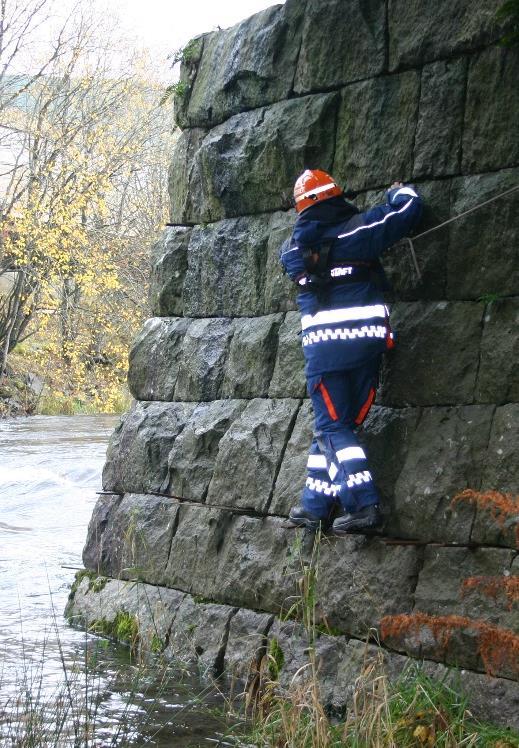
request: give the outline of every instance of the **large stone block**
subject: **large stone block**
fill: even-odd
[[[420,415],[419,409],[415,408],[394,409],[377,406],[373,406],[370,411],[359,433],[359,439],[366,449],[369,465],[377,488],[385,500],[382,505],[384,511],[389,511],[389,506],[393,505],[393,497],[396,483],[405,463],[410,446],[412,436],[416,428]]]
[[[270,514],[287,515],[292,507],[298,503],[305,484],[307,472],[307,456],[313,436],[313,414],[310,400],[305,400],[299,411],[295,424],[287,444],[280,469],[277,477],[271,502],[269,508]]]
[[[292,597],[297,592],[295,572],[298,567],[295,552],[291,545],[295,540],[295,534],[284,527],[284,521],[278,518],[260,518],[240,515],[218,507],[181,505],[177,530],[172,541],[166,575],[168,586],[176,587],[231,605],[236,605],[269,612],[289,609]]]
[[[475,510],[470,505],[460,504],[451,507],[451,501],[457,493],[467,487],[478,486],[482,478],[493,411],[491,406],[474,405],[465,407],[447,408],[438,407],[425,409],[411,437],[404,465],[396,483],[386,531],[399,537],[436,541],[468,543]]]
[[[420,273],[420,278],[416,271],[409,244],[406,240],[399,242],[388,249],[382,257],[382,263],[391,287],[388,297],[397,300],[435,300],[445,298],[446,282],[447,278],[448,228],[445,227],[413,242],[416,258]],[[450,182],[446,180],[436,180],[419,184],[417,188],[423,199],[423,209],[420,221],[412,233],[416,235],[437,226],[450,217]],[[385,203],[385,193],[368,193],[367,205]]]
[[[499,404],[519,401],[519,368],[517,364],[519,357],[519,339],[517,335],[519,324],[519,298],[492,301],[486,308],[476,391],[476,397],[479,402],[491,402]]]
[[[389,545],[380,540],[359,536],[351,536],[322,542],[319,551],[319,564],[316,594],[320,609],[329,625],[336,630],[363,638],[367,636],[370,629],[377,628],[381,618],[387,615],[410,612],[413,606],[413,594],[419,567],[419,548],[407,545]]]
[[[336,94],[323,94],[282,101],[269,107],[235,115],[222,124],[212,129],[203,140],[197,141],[191,130],[181,135],[174,151],[170,174],[170,191],[173,223],[203,223],[229,217],[286,209],[290,203],[294,179],[305,167],[331,169],[333,157],[335,116],[337,98]]]
[[[299,312],[288,312],[279,330],[277,355],[269,391],[269,397],[303,397],[306,392],[306,381],[304,371],[304,358],[300,339],[301,325]]]
[[[519,165],[519,97],[517,93],[517,81],[519,77],[519,55],[516,49],[507,49],[497,46],[480,52],[470,61],[466,100],[462,166],[464,173],[483,171]]]
[[[279,251],[282,244],[290,235],[296,219],[296,214],[294,210],[284,212],[277,212],[270,217],[269,226],[269,235],[267,249],[267,261],[265,271],[264,306],[264,312],[269,313],[290,311],[296,309],[296,288],[287,275],[283,273],[282,267],[279,261]]]
[[[128,383],[131,394],[138,400],[170,401],[174,399],[174,393],[182,358],[184,337],[191,321],[185,318],[159,318],[155,317],[147,320],[134,342],[129,357]]]
[[[170,630],[167,647],[164,651],[164,656],[181,662],[189,666],[197,666],[202,677],[210,677],[217,678],[222,674],[224,657],[226,647],[230,621],[236,613],[236,609],[229,606],[208,603],[186,595],[178,608]]]
[[[499,38],[502,33],[502,28],[496,21],[495,13],[502,4],[501,0],[481,0],[468,4],[463,0],[441,0],[433,4],[426,0],[419,0],[411,4],[407,3],[403,0],[390,0],[388,17],[389,23],[389,64],[391,71],[401,67],[417,66],[425,62],[453,56],[458,53],[478,48]]]
[[[184,131],[177,139],[173,148],[171,162],[168,174],[168,190],[170,201],[170,219],[172,224],[178,224],[193,223],[186,217],[193,214],[201,197],[192,187],[192,183],[198,179],[195,161],[195,157],[206,134],[206,130],[199,128],[193,128]]]
[[[177,436],[181,432],[195,407],[195,403],[172,403],[138,402],[133,404],[112,435],[108,448],[106,461],[103,472],[103,490],[116,493],[135,492],[162,493],[167,483],[168,455]]]
[[[515,553],[511,550],[492,548],[480,548],[476,549],[429,547],[425,549],[423,569],[421,569],[415,594],[415,610],[434,615],[460,615],[509,629],[513,631],[519,631],[519,611],[508,598],[503,583],[512,579],[510,570]]]
[[[519,494],[519,464],[516,458],[517,454],[517,445],[519,437],[519,403],[510,403],[496,409],[493,421],[482,485],[483,489],[492,489]]]
[[[289,1],[283,6],[277,5],[266,9],[229,28],[205,35],[201,57],[198,62],[191,63],[197,68],[194,80],[190,80],[190,64],[185,65],[181,80],[189,88],[183,96],[184,101],[177,120],[180,127],[217,124],[233,114],[265,105],[288,97],[291,91],[301,39],[300,29],[305,3]],[[187,48],[188,58],[195,54],[198,58],[198,51],[191,42]]]
[[[387,184],[394,179],[410,180],[412,172],[413,148],[415,124],[418,115],[419,77],[416,72],[407,72],[399,75],[373,78],[369,80],[351,85],[343,89],[337,124],[336,146],[333,172],[335,179],[341,180],[354,190],[372,188]]]
[[[490,501],[485,508],[478,508],[471,537],[474,542],[486,544],[499,545],[519,549],[519,467],[517,459],[517,446],[519,439],[519,403],[510,403],[496,409],[492,425],[481,486],[482,491],[498,491],[510,494],[510,500],[504,508]],[[478,483],[469,483],[470,488],[478,488]]]
[[[174,496],[197,501],[204,501],[214,470],[220,441],[230,426],[246,406],[246,401],[228,400],[219,400],[198,405],[183,430],[176,439],[168,456],[168,483],[166,492]]]
[[[346,9],[342,0],[322,0],[308,3],[304,19],[301,47],[299,54],[294,89],[298,94],[337,87],[349,82],[375,76],[382,72],[385,62],[385,6],[383,0],[372,0],[368,3],[358,0],[349,3]]]
[[[392,307],[391,321],[396,334],[396,349],[386,361],[381,393],[381,404],[396,406],[419,405],[443,405],[473,402],[479,356],[481,325],[484,309],[483,303],[442,301],[438,302],[399,302]]]
[[[268,393],[276,356],[278,339],[278,332],[282,319],[282,315],[278,314],[252,318],[235,319],[233,327],[234,331],[225,368],[224,378],[221,391],[223,397],[242,398],[266,397]]]
[[[68,619],[74,626],[99,633],[111,633],[112,638],[117,639],[117,617],[122,613],[130,614],[136,624],[133,641],[124,640],[124,643],[140,650],[162,652],[169,637],[172,625],[185,597],[184,593],[177,591],[136,582],[127,582],[103,578],[91,579],[87,577],[83,579],[69,600],[66,613]]]
[[[224,374],[224,368],[233,332],[233,324],[230,318],[207,318],[193,320],[186,330],[181,349],[177,379],[174,395],[176,400],[195,401],[210,401],[219,397]]]
[[[422,71],[419,113],[415,139],[413,176],[417,178],[455,174],[460,172],[461,144],[465,98],[465,86],[467,71],[467,61],[463,57],[452,60],[440,61],[425,66]]]
[[[233,694],[240,694],[244,692],[247,686],[252,683],[259,672],[261,661],[266,651],[266,640],[267,634],[274,620],[273,616],[266,613],[259,613],[246,609],[241,609],[231,618],[224,663],[225,674]]]
[[[184,226],[166,227],[160,240],[153,245],[151,256],[150,294],[150,305],[152,314],[159,316],[174,316],[183,314],[183,290],[184,278],[187,267],[187,249],[192,229]]]
[[[519,264],[517,260],[517,241],[519,202],[519,190],[508,196],[501,198],[471,214],[450,224],[447,294],[449,298],[477,299],[483,296],[515,295],[519,286]],[[519,181],[519,169],[510,169],[497,172],[453,179],[451,195],[452,200],[451,213],[455,216],[517,185]]]
[[[83,553],[83,562],[88,569],[109,576],[124,579],[139,579],[155,584],[162,584],[170,546],[177,522],[178,502],[162,497],[134,494],[127,494],[115,501],[111,496],[108,502],[102,496],[97,505],[89,526],[87,540]]]
[[[267,509],[284,452],[295,421],[300,401],[292,399],[271,400],[263,399],[253,399],[234,422],[221,440],[214,470],[207,496],[207,504],[220,504],[263,512]]]
[[[260,216],[226,220],[194,229],[188,251],[188,268],[185,279],[184,292],[184,303],[185,313],[194,316],[251,316],[263,313],[263,291],[269,234],[269,216]]]

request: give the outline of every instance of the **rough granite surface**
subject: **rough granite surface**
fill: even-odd
[[[341,0],[288,0],[230,28],[193,39],[184,52],[174,116],[182,132],[170,157],[171,224],[152,250],[150,314],[130,353],[129,383],[135,402],[111,437],[104,474],[104,491],[93,512],[84,553],[85,568],[104,577],[99,585],[84,578],[71,595],[67,613],[78,626],[114,621],[120,610],[136,617],[140,646],[182,660],[241,689],[251,683],[272,643],[283,655],[279,686],[284,689],[307,661],[308,633],[295,617],[305,568],[312,560],[312,539],[287,526],[286,515],[301,493],[313,418],[306,393],[294,292],[276,259],[296,217],[289,204],[293,182],[303,168],[323,167],[356,192],[360,208],[384,200],[384,188],[396,178],[414,183],[427,201],[417,235],[519,184],[519,49],[498,44],[505,30],[495,16],[503,0],[350,0],[346,15]],[[383,500],[384,532],[376,537],[322,538],[316,573],[319,632],[315,645],[323,702],[336,714],[349,708],[355,680],[366,658],[383,659],[388,673],[398,675],[410,656],[421,660],[432,676],[460,679],[475,714],[519,728],[519,666],[507,647],[519,638],[517,579],[519,572],[519,389],[518,365],[519,281],[518,244],[519,194],[517,190],[414,242],[421,275],[416,274],[406,243],[390,248],[383,261],[393,287],[388,296],[398,346],[386,359],[376,402],[361,432]],[[509,492],[506,509],[452,499],[464,489]]]

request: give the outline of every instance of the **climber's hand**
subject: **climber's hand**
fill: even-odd
[[[399,188],[404,186],[403,182],[398,181],[394,181],[396,182],[393,182],[390,188],[391,189]]]

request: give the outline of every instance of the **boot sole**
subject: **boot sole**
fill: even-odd
[[[303,527],[308,530],[313,532],[317,532],[321,528],[324,532],[329,526],[325,520],[321,520],[313,521],[308,519],[302,518],[289,518],[288,520],[292,526],[297,527]]]
[[[377,533],[381,531],[381,521],[375,524],[366,522],[362,520],[352,520],[346,527],[336,526],[332,526],[333,534],[339,536],[344,536],[350,534],[355,534],[356,532],[369,533]]]

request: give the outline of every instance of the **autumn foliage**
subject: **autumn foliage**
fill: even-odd
[[[477,576],[467,578],[462,582],[461,589],[462,597],[472,591],[478,591],[487,596],[496,599],[501,594],[505,594],[507,601],[508,609],[511,609],[515,603],[519,603],[519,576]]]
[[[407,635],[417,635],[424,627],[428,628],[437,643],[443,655],[448,649],[452,636],[456,632],[467,630],[475,634],[477,643],[477,651],[483,662],[486,672],[490,675],[497,675],[505,666],[519,676],[519,636],[511,631],[481,621],[458,615],[435,616],[418,612],[410,614],[403,614],[384,617],[380,623],[380,632],[382,640],[393,639],[401,640]]]
[[[514,496],[509,493],[505,493],[493,490],[485,491],[478,491],[471,489],[465,489],[453,498],[451,504],[453,508],[457,504],[465,502],[475,505],[477,509],[489,512],[494,520],[502,530],[507,520],[511,520],[514,527],[515,533],[516,544],[519,549],[519,496]]]

